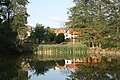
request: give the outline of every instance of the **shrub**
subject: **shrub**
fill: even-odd
[[[56,43],[60,43],[65,41],[64,37],[65,39],[65,37],[63,33],[59,34],[58,34],[55,39]]]

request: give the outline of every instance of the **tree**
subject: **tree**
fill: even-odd
[[[41,24],[39,24],[37,23],[35,28],[31,35],[31,36],[35,41],[36,42],[40,44],[44,39],[45,35],[45,30],[43,25]]]
[[[55,39],[56,43],[60,43],[65,41],[64,37],[65,39],[65,37],[63,33],[61,33],[57,35]]]
[[[39,24],[37,23],[35,28],[32,32],[30,38],[32,41],[39,44],[43,41],[46,43],[49,43],[54,41],[56,36],[56,35],[52,30],[51,28],[50,30],[50,27],[43,28],[45,27],[41,24]]]
[[[55,40],[56,34],[49,28],[51,27],[47,27],[46,29],[45,27],[45,42],[51,42]]]
[[[0,51],[3,52],[7,53],[7,52],[11,53],[10,52],[14,53],[13,52],[17,51],[17,49],[19,42],[19,32],[21,32],[21,28],[23,29],[22,27],[26,24],[26,20],[28,15],[26,10],[26,6],[28,2],[27,0],[11,0],[13,1],[9,0],[0,0],[0,26],[1,24],[0,29]]]
[[[87,42],[90,43],[88,44],[94,46],[93,43],[96,42],[99,44],[101,44],[101,42],[105,39],[103,38],[107,38],[112,34],[111,31],[112,33],[115,29],[115,26],[113,26],[113,22],[111,25],[111,20],[112,22],[115,18],[115,16],[114,15],[118,13],[118,9],[115,6],[115,2],[113,2],[110,0],[73,0],[73,1],[75,4],[76,5],[71,8],[70,8],[68,13],[70,14],[69,19],[68,17],[69,21],[65,23],[68,27],[72,27],[83,28],[84,32],[83,36],[82,34],[82,39]],[[110,29],[114,29],[113,31]]]

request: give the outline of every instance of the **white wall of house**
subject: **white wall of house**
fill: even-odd
[[[65,39],[71,39],[72,37],[72,35],[70,34],[65,34],[64,33]]]
[[[80,35],[72,35],[72,38],[76,38]]]

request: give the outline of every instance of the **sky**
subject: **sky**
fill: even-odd
[[[28,25],[30,25],[34,27],[35,27],[36,23],[38,23],[44,25],[45,27],[49,27],[48,26],[52,28],[56,28],[65,27],[64,24],[64,22],[66,22],[68,18],[69,15],[67,13],[69,8],[70,8],[75,5],[74,4],[72,1],[74,0],[29,0],[30,3],[27,5],[27,11],[30,16],[28,18]]]

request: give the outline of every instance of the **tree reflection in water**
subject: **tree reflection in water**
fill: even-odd
[[[91,63],[87,63],[80,65],[79,64],[80,68],[78,69],[73,73],[72,74],[67,80],[72,80],[70,79],[75,80],[120,80],[120,59],[112,59],[111,62],[107,61],[107,58],[104,57],[101,63],[97,63],[95,64],[93,63],[89,64]]]
[[[11,56],[6,57],[0,56],[0,80],[26,80],[31,79],[30,74],[29,76],[28,71],[31,71],[38,76],[42,75],[46,75],[44,74],[47,73],[50,69],[54,69],[56,65],[57,62],[59,64],[58,67],[63,67],[65,66],[65,62],[64,60],[66,59],[54,60],[37,60],[33,58],[28,59],[30,58],[27,56],[28,57],[13,56],[15,57]],[[120,80],[120,59],[113,59],[109,60],[105,57],[103,57],[101,63],[100,62],[98,63],[92,63],[92,60],[91,63],[87,63],[77,64],[78,68],[79,69],[74,69],[76,70],[72,72],[72,74],[66,76],[70,76],[68,77],[70,78],[65,80],[98,80],[96,79],[101,80]],[[61,73],[64,74],[64,73],[66,74],[70,72],[69,69],[69,68],[73,66],[74,65],[69,65],[69,67],[66,66],[62,71]],[[23,67],[22,64],[22,63],[24,63]],[[54,75],[53,73],[52,75]]]
[[[9,56],[5,55],[7,56],[0,56],[0,80],[28,80],[28,75],[27,77],[28,73],[26,71],[22,71],[21,68],[21,66],[19,60],[19,56]]]
[[[31,60],[30,65],[32,68],[31,70],[35,70],[35,74],[38,75],[43,75],[48,71],[50,67],[54,67],[55,65],[55,61],[32,61]]]

